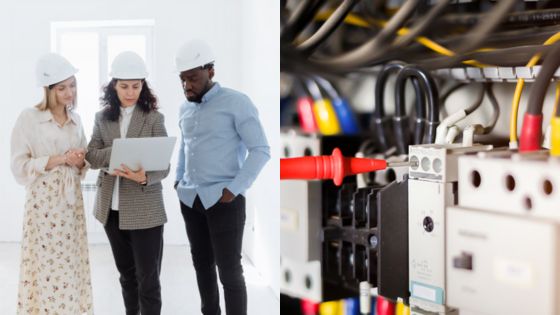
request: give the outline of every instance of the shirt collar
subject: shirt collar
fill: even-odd
[[[53,116],[50,110],[46,109],[48,110],[38,110],[38,118],[39,122],[43,123],[46,122],[55,121]],[[77,114],[72,110],[67,110],[68,119],[67,122],[69,121],[77,125],[78,123],[78,119]]]
[[[131,114],[134,110],[136,106],[136,103],[135,105],[128,107],[120,107],[120,111],[122,113],[120,114],[127,115]]]
[[[218,82],[214,82],[213,86],[204,94],[201,100],[201,103],[205,103],[207,102],[214,96],[218,93],[221,88],[220,84]]]

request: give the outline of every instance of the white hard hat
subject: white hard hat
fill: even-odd
[[[109,76],[115,79],[121,79],[125,80],[132,79],[145,79],[148,75],[145,62],[139,55],[131,51],[125,51],[116,56],[112,63],[111,67],[111,71],[109,74]]]
[[[43,87],[52,85],[63,81],[69,78],[79,71],[66,59],[60,55],[53,53],[47,53],[39,58],[36,65],[36,77],[38,86],[42,86]]]
[[[176,55],[176,68],[177,72],[180,72],[189,70],[206,65],[215,61],[214,55],[212,51],[208,45],[204,41],[197,39],[188,42],[181,46]]]

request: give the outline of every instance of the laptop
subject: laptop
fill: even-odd
[[[111,173],[116,169],[122,169],[121,164],[125,165],[133,171],[137,171],[141,167],[146,171],[157,171],[166,170],[169,166],[171,157],[177,137],[147,137],[145,138],[122,138],[114,139],[109,166],[105,171]]]

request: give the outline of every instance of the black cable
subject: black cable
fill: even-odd
[[[448,97],[454,92],[460,88],[466,85],[466,83],[460,82],[450,87],[450,88],[440,95],[440,101],[439,99],[440,105],[440,113],[442,117],[446,117],[448,114],[445,107],[445,103]]]
[[[387,44],[389,40],[393,39],[396,35],[397,30],[400,29],[414,12],[420,0],[407,0],[397,12],[379,32],[374,38],[359,47],[341,55],[332,57],[316,58],[311,58],[310,61],[315,63],[332,69],[335,68],[341,71],[347,71],[352,68],[360,67],[364,65],[364,63],[372,59],[372,55],[382,55],[379,51]]]
[[[532,87],[527,107],[526,113],[534,115],[542,115],[543,104],[547,88],[557,69],[560,65],[560,42],[550,45],[553,47],[546,56],[542,64],[541,69]]]
[[[400,72],[397,75],[397,80],[395,83],[395,116],[401,117],[407,115],[405,114],[406,108],[405,97],[406,87],[406,83],[400,83],[398,80]],[[416,105],[416,114],[418,118],[425,119],[426,115],[425,102],[425,96],[426,92],[421,84],[420,86],[417,81],[414,77],[411,78],[415,91],[417,100]]]
[[[386,52],[386,44],[388,37],[383,36],[384,32],[390,31],[392,36],[403,24],[407,20],[418,5],[418,1],[414,0],[407,0],[384,28],[373,39],[359,47],[347,53],[334,57],[319,59],[313,61],[326,66],[340,68],[353,68],[369,65]],[[464,60],[461,54],[474,49],[486,38],[488,34],[496,28],[500,21],[509,11],[515,4],[517,0],[502,0],[496,4],[492,10],[486,15],[487,21],[484,23],[479,23],[469,34],[465,35],[465,39],[460,43],[458,48],[454,49],[458,54],[445,60],[435,64],[428,64],[430,69],[446,67],[449,64],[453,64]],[[397,23],[399,27],[392,29]],[[392,24],[393,20],[396,24]]]
[[[321,26],[315,33],[301,44],[297,46],[297,49],[308,55],[310,54],[326,40],[344,20],[347,15],[352,9],[360,0],[344,0],[339,6],[332,14]]]
[[[489,55],[490,60],[478,60],[484,63],[493,65],[514,66],[525,64],[537,50],[525,52],[531,56],[524,57],[521,52],[514,51],[518,46],[533,47],[541,47],[542,42],[558,32],[558,26],[554,27],[549,27],[502,31],[494,33],[483,42],[486,47],[493,47],[497,50]],[[414,43],[402,49],[390,52],[383,57],[392,60],[402,60],[412,64],[421,64],[424,62],[444,61],[450,57],[438,55],[432,51],[428,51],[426,47],[418,43]],[[437,39],[433,39],[439,44],[445,47],[457,46],[459,42],[463,41],[465,37],[461,36],[452,36],[447,38]],[[514,49],[510,51],[504,51],[508,56],[500,56],[494,59],[492,54],[500,51],[503,49]],[[473,59],[473,53],[478,54],[477,52],[467,53],[467,59]],[[481,56],[485,57],[487,52],[482,52]],[[462,65],[458,61],[454,66]],[[512,56],[515,52],[518,55]]]
[[[479,93],[478,96],[470,106],[465,109],[464,110],[467,116],[468,115],[470,114],[480,107],[483,101],[485,93],[485,88],[484,84],[481,84],[481,88]]]
[[[544,42],[548,38],[558,32],[558,26],[547,26],[543,27],[532,27],[512,30],[510,29],[501,29],[496,31],[484,40],[484,45],[488,47],[494,47],[498,48],[511,47],[521,45],[530,45]],[[465,35],[459,33],[459,35],[452,35],[441,37],[436,37],[432,36],[431,39],[435,40],[439,44],[445,47],[456,47],[465,39]],[[421,45],[415,43],[414,45]],[[456,34],[454,33],[447,33],[450,34]]]
[[[560,9],[543,9],[539,10],[527,10],[519,12],[513,12],[508,14],[504,19],[502,23],[503,26],[507,27],[518,26],[516,27],[525,26],[533,26],[556,25],[560,23]],[[477,23],[482,19],[483,14],[475,13],[463,13],[459,14],[449,14],[444,16],[439,19],[438,24],[442,25],[442,26],[457,25],[464,27],[471,27]]]
[[[532,56],[536,53],[545,53],[549,46],[540,45],[529,45],[516,47],[500,48],[493,51],[475,52],[467,54],[464,59],[475,59],[481,63],[498,66],[504,66],[508,67],[525,65]],[[281,69],[292,71],[312,71],[324,74],[346,73],[354,71],[361,71],[361,68],[335,68],[314,62],[310,62],[306,57],[300,54],[294,49],[285,45],[281,45]],[[541,43],[552,35],[558,32],[558,28],[550,27],[539,28],[540,29],[506,31],[496,33],[484,43],[489,46],[502,45],[519,45],[518,41],[537,42]],[[450,57],[445,56],[439,57],[434,57],[434,52],[426,52],[426,48],[418,44],[413,44],[405,48],[388,53],[375,62],[379,64],[393,60],[402,60],[408,63],[417,64],[424,66],[428,63],[446,62]],[[465,39],[462,37],[455,37],[455,39],[446,39],[438,40],[439,43],[447,47],[451,43]],[[465,66],[458,61],[454,66]]]
[[[479,47],[479,46],[501,22],[502,20],[515,5],[518,0],[501,0],[495,4],[493,9],[482,17],[483,23],[478,23],[474,29],[465,36],[465,38],[458,47],[449,48],[457,54],[440,62],[432,63],[424,63],[424,66],[428,69],[434,69],[450,67],[450,66],[462,61],[466,60],[465,53],[473,50]]]
[[[537,53],[541,53],[544,58],[552,46],[539,44],[497,49],[490,51],[476,52],[465,54],[467,60],[473,59],[484,64],[507,67],[521,66],[525,66],[530,59]],[[310,62],[307,62],[305,58],[292,49],[288,49],[287,47],[281,46],[281,69],[293,72],[300,72],[305,71],[325,74],[330,73],[337,73],[336,69]],[[450,58],[446,56],[438,57],[433,57],[433,53],[423,55],[411,52],[410,49],[403,49],[401,54],[391,54],[386,56],[381,62],[387,59],[392,60],[402,60],[407,63],[417,64],[423,67],[426,63],[432,63],[440,61],[444,62]],[[339,72],[344,73],[354,71],[360,71],[360,69],[346,69]],[[450,66],[464,67],[464,63],[458,63]]]
[[[440,103],[442,107],[449,96],[457,90],[461,88],[462,87],[466,86],[466,83],[462,82],[459,82],[449,88],[448,90],[441,94],[440,99]]]
[[[293,78],[293,82],[292,86],[291,93],[296,98],[304,97],[310,93],[306,90],[306,88],[305,83],[301,77],[294,75]]]
[[[388,79],[391,74],[401,70],[405,65],[401,63],[391,63],[384,66],[384,67],[378,75],[376,79],[375,89],[374,96],[375,106],[373,115],[377,118],[381,118],[385,116],[384,99],[384,92],[386,83]]]
[[[497,49],[490,51],[477,52],[465,54],[463,59],[468,60],[472,59],[484,64],[507,67],[521,66],[525,66],[530,59],[537,53],[540,53],[546,55],[550,49],[550,45],[534,45]],[[426,56],[416,56],[415,58],[403,59],[404,61],[421,65],[422,66],[428,66],[438,62],[446,62],[450,57],[434,57],[430,58]],[[449,65],[449,68],[456,67],[463,67],[466,65],[461,62],[457,62],[456,64]]]
[[[440,0],[427,14],[423,15],[419,22],[410,28],[406,35],[398,37],[393,43],[390,49],[398,49],[404,47],[408,45],[412,42],[420,35],[426,31],[439,17],[442,13],[448,6],[450,0]]]
[[[416,78],[419,82],[427,102],[429,109],[427,117],[428,121],[435,122],[439,122],[439,102],[437,86],[432,76],[424,69],[418,66],[409,65],[402,69],[397,76],[397,80],[395,84],[397,89],[404,89],[405,84],[407,79],[412,78]],[[396,93],[397,99],[400,92]]]
[[[409,63],[419,64],[425,67],[432,67],[436,64],[441,63],[448,63],[450,57],[434,57],[434,52],[426,53],[426,48],[415,43],[397,50],[391,50],[370,63],[364,64],[359,66],[366,66],[378,64],[392,60],[403,60]],[[516,30],[501,31],[484,40],[485,46],[516,45],[524,42],[528,43],[541,42],[558,31],[558,26],[554,27],[546,27]],[[532,46],[535,47],[532,51],[526,50],[515,51],[520,47],[508,48],[502,51],[509,56],[500,55],[501,49],[494,52],[483,52],[467,54],[464,59],[470,59],[474,57],[483,63],[499,66],[517,66],[524,65],[540,48],[535,48],[541,46]],[[314,69],[323,73],[344,73],[355,71],[357,67],[349,68],[334,68],[326,64],[312,62],[308,62],[305,55],[290,54],[286,54],[287,47],[281,46],[282,53],[281,60],[282,69],[288,66],[288,59],[292,57],[297,57],[294,61],[301,64],[292,66],[292,68],[303,67],[310,69]],[[446,47],[456,46],[465,41],[465,35],[460,35],[442,39],[436,39],[437,42]],[[457,63],[449,66],[449,67],[462,65],[459,60]],[[377,51],[382,51],[382,47]]]
[[[492,131],[496,124],[500,114],[500,109],[499,104],[495,95],[492,88],[492,83],[486,83],[485,86],[486,92],[491,103],[493,107],[494,111],[493,119],[489,125],[485,127],[483,132],[484,134],[488,134]]]
[[[429,110],[427,111],[426,120],[421,115],[424,111],[417,113],[417,118],[414,129],[414,135],[421,135],[416,137],[415,142],[424,143],[434,143],[435,139],[437,125],[439,124],[439,98],[436,84],[432,76],[425,70],[417,66],[407,66],[398,73],[395,85],[395,89],[396,111],[404,105],[404,92],[407,79],[414,79],[418,80],[422,92]],[[398,140],[399,134],[405,134],[408,126],[396,119],[394,123],[396,137]],[[408,152],[407,143],[402,144],[397,143],[397,147],[400,153]],[[424,132],[424,122],[427,126]],[[395,116],[399,115],[396,112]]]
[[[482,83],[478,96],[473,102],[472,104],[465,109],[466,115],[470,114],[480,107],[483,101],[485,93],[485,83]],[[447,114],[443,112],[445,108],[445,102],[449,96],[460,88],[468,85],[465,83],[458,83],[450,88],[444,93],[440,97],[440,107],[441,105],[440,111],[445,117]]]
[[[280,38],[281,42],[291,43],[297,36],[312,20],[322,5],[324,4],[325,0],[304,0],[294,9],[294,13],[289,17],[287,22],[281,31]]]
[[[381,152],[386,152],[389,148],[391,140],[386,131],[390,129],[390,120],[385,116],[384,99],[384,94],[385,86],[390,74],[399,71],[405,66],[399,63],[393,63],[391,64],[387,64],[379,74],[376,79],[374,95],[374,102],[375,106],[371,124]]]
[[[391,63],[384,66],[383,70],[377,75],[374,94],[375,109],[374,110],[371,125],[378,142],[381,152],[387,152],[393,143],[392,138],[388,133],[391,129],[391,119],[385,115],[385,105],[384,96],[386,83],[390,75],[396,73],[405,67],[405,65],[400,63]],[[415,93],[415,99],[417,111],[424,117],[425,116],[424,111],[425,106],[423,93],[417,80],[413,78],[412,82]],[[395,116],[401,117],[397,120],[403,121],[408,119],[404,116],[404,108],[395,110]],[[403,135],[403,137],[408,137],[407,135]]]

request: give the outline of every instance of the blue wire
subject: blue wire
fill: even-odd
[[[339,95],[330,82],[318,76],[314,76],[315,81],[321,86],[331,100],[334,109],[339,121],[343,133],[348,134],[357,134],[360,130],[354,114],[348,102]]]

